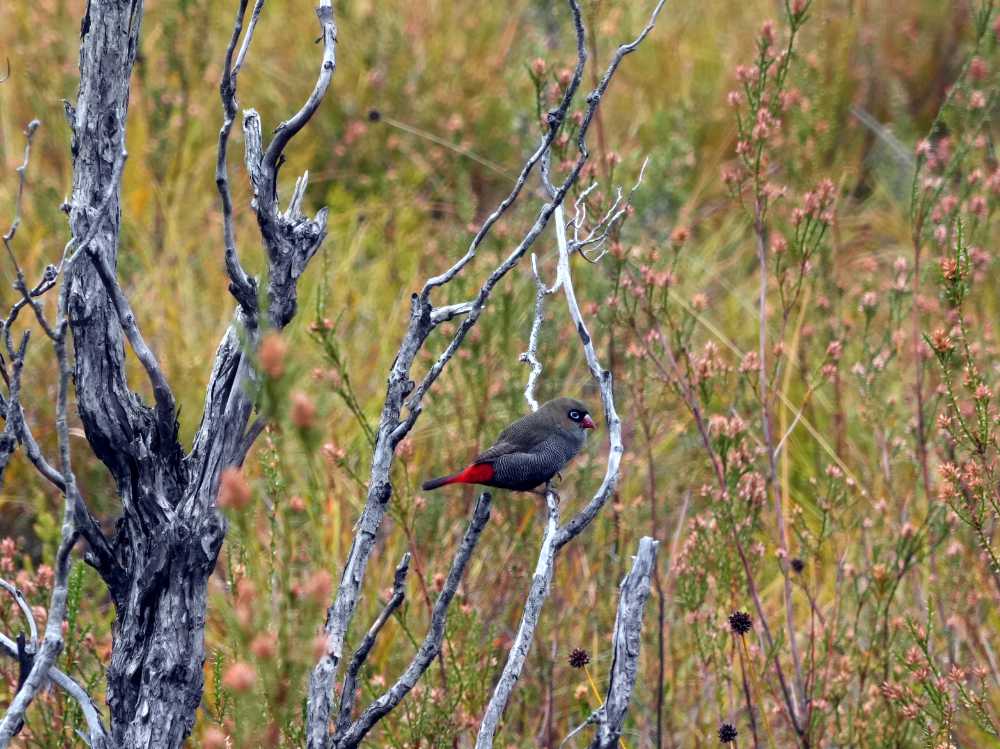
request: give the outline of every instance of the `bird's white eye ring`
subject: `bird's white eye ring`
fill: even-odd
[[[575,410],[571,410],[568,415],[571,420],[575,421],[579,421],[581,417],[580,411]]]

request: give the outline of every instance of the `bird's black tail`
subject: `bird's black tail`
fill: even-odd
[[[456,476],[455,474],[447,476],[436,478],[425,481],[422,485],[422,490],[429,491],[436,489],[453,482]]]

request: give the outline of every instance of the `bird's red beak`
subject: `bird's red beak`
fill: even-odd
[[[586,429],[592,429],[596,428],[595,422],[591,419],[589,415],[586,415],[581,422],[581,428]]]

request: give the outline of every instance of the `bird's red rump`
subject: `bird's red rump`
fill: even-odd
[[[492,465],[488,463],[474,464],[469,466],[453,478],[455,483],[477,483],[491,480],[494,475],[494,469]]]

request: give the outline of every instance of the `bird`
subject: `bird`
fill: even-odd
[[[596,427],[585,405],[578,400],[568,397],[559,397],[545,403],[535,411],[512,423],[501,432],[493,446],[476,456],[468,466],[457,473],[425,481],[421,488],[427,492],[450,484],[476,484],[515,491],[530,491],[548,482],[579,453],[585,443],[588,430]]]

